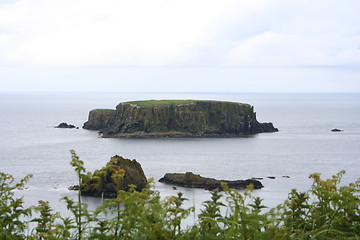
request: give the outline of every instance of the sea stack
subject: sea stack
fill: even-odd
[[[253,106],[243,103],[216,101],[192,100],[149,100],[147,101],[140,101],[126,102],[118,104],[115,110],[105,109],[97,109],[90,111],[88,121],[84,123],[83,129],[95,130],[100,131],[103,137],[139,138],[166,137],[213,137],[236,136],[266,132],[275,132],[279,130],[274,127],[272,123],[260,123],[257,121]]]

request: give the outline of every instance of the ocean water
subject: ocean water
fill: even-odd
[[[25,190],[19,190],[16,194],[25,197],[25,204],[34,205],[39,200],[49,201],[55,211],[66,211],[66,207],[60,199],[65,196],[74,197],[76,192],[67,190],[68,186],[76,184],[76,175],[70,164],[70,149],[74,149],[84,162],[88,172],[102,167],[113,155],[120,155],[126,158],[135,159],[141,164],[147,177],[155,179],[155,186],[163,197],[176,194],[180,190],[189,200],[187,204],[200,210],[202,201],[209,199],[209,192],[201,189],[190,189],[178,187],[176,191],[171,186],[156,182],[167,172],[182,172],[191,171],[206,177],[235,180],[256,177],[263,177],[262,183],[265,187],[260,190],[255,190],[253,194],[263,198],[265,205],[272,207],[284,201],[291,189],[296,188],[303,191],[310,187],[311,183],[308,177],[311,173],[320,172],[324,178],[330,177],[343,169],[347,172],[343,179],[344,184],[356,181],[360,176],[360,94],[195,94],[157,94],[91,93],[0,93],[0,171],[11,174],[18,179],[30,173],[34,175]],[[86,121],[90,110],[97,108],[114,108],[119,102],[146,99],[193,99],[222,100],[248,103],[254,106],[259,122],[272,122],[280,131],[276,133],[266,133],[234,138],[138,139],[109,139],[99,138],[97,132],[81,129],[82,124]],[[53,127],[62,122],[66,122],[80,127],[80,129],[58,129]],[[99,204],[100,199],[91,197],[84,197],[84,201],[94,208]],[[334,127],[345,130],[338,133],[330,132]],[[268,179],[271,175],[276,179]]]

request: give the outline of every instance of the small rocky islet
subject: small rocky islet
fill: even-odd
[[[89,173],[82,177],[82,182],[80,188],[82,195],[93,196],[115,197],[118,190],[128,191],[131,185],[135,185],[135,190],[140,191],[147,186],[147,179],[141,166],[136,160],[132,160],[121,157],[122,156],[114,155],[110,160],[104,167],[99,170],[95,170],[93,173]],[[72,186],[74,190],[80,189]]]
[[[256,114],[253,106],[243,103],[216,101],[194,100],[149,100],[145,101],[139,101],[125,102],[118,104],[114,110],[110,109],[94,109],[89,112],[88,121],[84,123],[83,129],[100,131],[102,137],[133,138],[179,137],[216,137],[237,136],[267,132],[278,132],[271,122],[267,123],[259,123],[256,118]]]
[[[204,188],[207,190],[222,190],[222,183],[226,183],[229,188],[240,189],[244,189],[252,184],[254,189],[261,189],[263,186],[261,182],[257,180],[253,179],[239,180],[219,180],[212,178],[207,178],[191,172],[184,173],[167,173],[158,181],[164,183],[171,184],[183,187]]]
[[[58,125],[54,127],[56,128],[64,128],[73,129],[74,128],[79,129],[79,127],[77,127],[74,125],[65,123],[65,122],[61,123]]]
[[[341,129],[335,128],[330,131],[334,132],[343,132],[343,130]]]

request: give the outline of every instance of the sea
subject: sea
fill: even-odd
[[[48,201],[53,210],[66,214],[66,204],[60,199],[66,196],[72,198],[77,197],[77,192],[68,190],[68,187],[77,183],[75,171],[70,165],[71,156],[69,151],[73,149],[84,163],[87,171],[93,171],[104,166],[112,156],[117,155],[130,159],[136,159],[141,165],[147,177],[154,179],[154,186],[163,198],[182,192],[187,199],[186,206],[195,206],[197,213],[201,210],[203,201],[209,200],[210,194],[208,190],[176,187],[157,182],[166,173],[178,173],[191,172],[206,177],[228,180],[260,178],[264,188],[253,191],[252,195],[261,197],[265,206],[274,207],[283,202],[293,188],[306,192],[312,184],[309,174],[317,172],[324,178],[328,178],[342,170],[346,171],[341,184],[355,182],[360,176],[360,94],[309,94],[261,93],[93,93],[0,93],[0,172],[11,174],[18,180],[29,174],[34,174],[24,189],[16,190],[16,196],[24,198],[25,206],[36,205],[39,200]],[[227,138],[169,138],[147,139],[121,139],[101,138],[96,131],[82,129],[82,125],[87,119],[90,110],[100,108],[114,109],[119,102],[148,99],[194,99],[231,101],[252,104],[257,114],[257,119],[261,122],[272,122],[279,132]],[[95,197],[82,197],[91,209],[95,209],[102,201]],[[54,127],[63,122],[75,125],[80,129],[59,129]],[[343,130],[342,132],[331,132],[335,128]]]

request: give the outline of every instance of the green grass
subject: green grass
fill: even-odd
[[[146,107],[152,107],[160,105],[177,104],[185,104],[197,101],[195,100],[147,100],[143,101],[136,101],[126,102],[128,103],[135,104],[139,106]]]
[[[96,111],[107,112],[105,113],[110,113],[116,110],[112,109],[96,109]]]
[[[141,107],[152,107],[161,105],[178,104],[186,104],[194,102],[217,102],[228,103],[232,103],[230,102],[219,101],[211,100],[193,100],[190,99],[186,100],[153,100],[135,101],[126,102],[128,103],[135,104]]]

